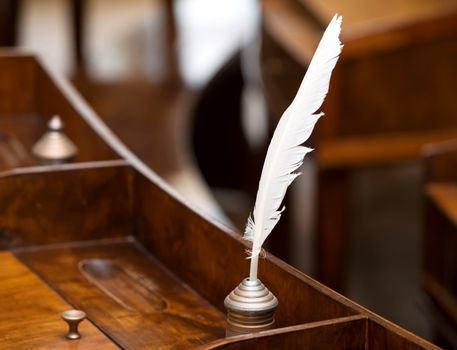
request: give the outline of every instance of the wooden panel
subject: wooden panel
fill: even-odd
[[[279,332],[279,330],[267,331],[255,337],[251,335],[245,336],[240,336],[235,339],[229,339],[210,345],[209,349],[239,350],[284,349],[292,350],[297,349],[302,349],[325,350],[329,349],[340,350],[346,349],[357,350],[367,350],[366,345],[366,330],[367,320],[358,316],[348,318],[344,318],[330,321],[318,322],[302,326],[290,327]]]
[[[128,175],[130,168],[124,167],[125,161],[114,161],[105,163],[81,164],[30,168],[0,174],[0,246],[4,247],[20,246],[51,243],[74,240],[83,240],[110,237],[118,237],[131,233],[131,215],[132,209],[130,180]]]
[[[119,234],[121,228],[125,229],[123,235],[135,234],[145,243],[148,250],[153,253],[153,257],[131,238],[54,244],[47,246],[22,248],[14,250],[18,257],[71,304],[87,312],[91,320],[112,339],[125,348],[186,348],[208,344],[224,337],[225,319],[225,310],[222,304],[225,297],[247,274],[248,262],[244,257],[244,250],[247,246],[239,236],[215,225],[211,221],[199,216],[161,188],[137,173],[132,180],[124,167],[118,165],[121,174],[116,183],[116,191],[123,194],[134,207],[129,211],[130,225],[117,227]],[[303,323],[327,321],[320,325],[332,323],[332,319],[359,314],[376,319],[376,316],[297,271],[268,254],[260,263],[259,275],[262,280],[281,301],[276,316],[279,334],[287,330],[282,327],[297,326],[309,327]],[[94,171],[104,174],[112,172],[117,167],[105,168],[101,166],[86,169],[67,166],[67,174],[71,179],[73,173],[91,177]],[[96,232],[114,231],[111,220],[120,214],[112,209],[103,214],[108,218]],[[421,342],[396,326],[388,324],[389,329],[413,344]],[[85,191],[106,199],[115,208],[119,205],[103,193],[98,193],[90,187],[79,189],[83,199]],[[56,226],[53,233],[60,237],[57,229],[65,231],[73,228],[75,217]],[[94,207],[80,213],[87,215],[98,209]],[[292,333],[290,344],[298,342]],[[125,194],[121,187],[131,188]],[[425,342],[424,348],[434,348]],[[85,227],[78,229],[81,236]],[[103,201],[99,206],[106,208]],[[66,167],[60,167],[62,174]],[[38,174],[44,173],[36,169]],[[316,334],[321,334],[316,328]]]
[[[225,314],[220,312],[169,272],[165,267],[133,243],[127,242],[96,243],[89,244],[77,244],[37,249],[30,248],[16,252],[17,256],[67,300],[78,308],[84,310],[92,321],[122,347],[130,349],[166,349],[173,348],[182,349],[201,345],[224,336],[225,332]],[[90,259],[105,260],[103,264],[97,268],[98,272],[93,271],[87,279],[87,271],[80,270]],[[50,255],[54,256],[52,262],[48,261]],[[112,270],[112,266],[117,266],[118,271]],[[120,268],[124,273],[118,273]]]
[[[226,229],[222,230],[214,226],[211,221],[197,215],[165,192],[156,187],[138,174],[134,184],[135,198],[134,215],[136,219],[135,234],[150,252],[200,294],[224,312],[223,301],[226,295],[248,275],[249,262],[246,258],[247,243],[242,240],[241,236]],[[288,302],[281,302],[276,314],[277,323],[280,327],[352,315],[357,313],[356,309],[345,299],[267,253],[267,258],[260,261],[259,270],[259,277],[278,298]]]
[[[34,111],[36,99],[36,66],[33,57],[2,57],[0,67],[0,117],[4,115],[19,114],[28,114]],[[2,55],[7,55],[7,51],[2,51]]]
[[[341,135],[351,135],[385,133],[407,131],[430,130],[457,127],[457,122],[453,115],[456,105],[454,97],[457,92],[457,83],[452,77],[457,75],[457,68],[454,63],[457,59],[457,27],[452,37],[446,38],[435,38],[434,42],[419,43],[411,47],[391,51],[387,53],[346,61],[343,48],[342,60],[338,69],[341,73],[342,84],[339,91],[333,89],[332,93],[338,93],[341,102],[340,117],[336,132]]]
[[[322,176],[327,171],[349,170],[355,167],[390,163],[418,158],[421,148],[425,143],[446,140],[455,137],[457,129],[457,120],[454,116],[456,108],[457,83],[453,77],[457,75],[457,67],[454,63],[457,59],[457,1],[412,0],[379,2],[375,5],[373,1],[361,2],[356,5],[354,1],[347,2],[304,0],[263,0],[263,74],[272,127],[276,124],[280,116],[290,103],[309,63],[310,54],[316,47],[315,41],[338,8],[342,9],[343,21],[341,40],[345,46],[333,75],[328,95],[322,109],[327,114],[318,122],[314,139],[309,142],[317,151],[313,153]],[[320,264],[325,260],[325,267],[317,269],[326,273],[318,278],[338,290],[342,290],[344,261],[336,265],[330,257],[344,257],[344,245],[323,246]],[[338,225],[320,225],[318,235],[322,241],[328,241],[327,236],[338,242],[349,239],[346,234],[347,223]],[[334,203],[332,212],[326,208],[326,219],[337,217],[351,204],[340,200],[338,204]],[[319,198],[320,203],[328,199]]]
[[[400,331],[391,325],[383,325],[380,322],[371,320],[368,325],[367,349],[372,350],[397,349],[411,350],[428,349],[440,349],[426,341],[412,335],[412,334],[405,331]]]
[[[322,109],[328,113],[318,124],[319,129],[335,129],[331,136],[342,135],[342,136],[440,129],[457,126],[457,122],[452,117],[455,106],[454,96],[457,92],[457,85],[452,77],[457,74],[457,68],[453,63],[457,60],[457,12],[451,12],[446,19],[436,19],[431,23],[424,23],[417,21],[413,27],[399,31],[390,31],[387,27],[378,36],[359,34],[360,38],[355,41],[345,38],[345,22],[343,21],[343,41],[345,45],[334,75],[338,75],[338,83],[333,78],[330,85],[329,98]],[[300,81],[320,38],[323,28],[317,26],[312,15],[294,0],[264,0],[264,67],[269,107],[271,106],[275,122],[292,100]],[[276,62],[275,66],[281,69],[274,75],[269,73],[272,60]]]
[[[281,330],[266,331],[256,336],[250,335],[237,337],[233,339],[228,339],[209,345],[210,349],[240,350],[245,349],[253,350],[268,349],[311,349],[315,350],[322,349],[362,349],[366,350],[397,349],[411,350],[426,349],[435,349],[439,348],[406,332],[387,324],[383,324],[376,321],[359,316],[350,317],[285,328]]]
[[[30,154],[24,146],[17,138],[7,134],[0,132],[0,172],[5,170],[23,166],[29,166],[33,164],[34,160],[30,158]],[[3,128],[0,125],[0,131]]]
[[[2,167],[1,171],[6,170],[13,169],[20,166],[37,165],[31,151],[34,144],[43,134],[46,130],[46,121],[36,114],[15,114],[13,115],[4,115],[0,116],[0,132],[6,139],[10,139],[22,149],[24,154],[29,159],[25,164],[20,160],[25,157],[16,154],[15,159],[19,166],[14,166],[13,161],[9,167]]]
[[[66,324],[60,317],[60,313],[73,307],[66,303],[60,298],[13,256],[7,252],[0,252],[0,278],[2,287],[0,289],[0,348],[5,350],[26,349],[94,349],[98,348],[109,349],[119,349],[89,321],[83,321],[79,327],[82,337],[78,340],[69,341],[64,336],[68,328]]]

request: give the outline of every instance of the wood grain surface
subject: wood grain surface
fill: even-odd
[[[208,345],[209,349],[247,349],[251,350],[276,349],[307,349],[320,350],[333,349],[337,350],[348,349],[372,350],[399,349],[417,350],[425,348],[438,349],[423,341],[411,342],[408,337],[391,328],[386,327],[377,322],[363,316],[352,316],[348,317],[290,327],[286,329],[265,331],[260,334],[239,336],[221,341],[217,341]]]
[[[0,292],[0,341],[0,349],[54,348],[87,349],[116,347],[111,341],[126,349],[182,349],[215,346],[252,346],[280,348],[298,346],[302,343],[320,348],[350,345],[368,348],[435,349],[433,345],[407,332],[336,293],[267,253],[260,263],[259,277],[281,302],[275,317],[278,328],[270,332],[234,339],[224,339],[225,317],[224,298],[248,273],[245,251],[249,246],[239,235],[214,221],[180,198],[120,144],[116,137],[99,122],[97,116],[82,102],[74,91],[31,58],[9,56],[0,65],[11,72],[0,71],[0,91],[6,92],[0,101],[0,120],[8,124],[8,136],[24,139],[25,150],[34,136],[26,135],[31,130],[19,127],[21,123],[36,123],[40,129],[48,117],[55,113],[60,113],[68,124],[69,135],[81,148],[78,163],[59,166],[33,167],[3,171],[0,175],[0,240],[3,248],[14,248],[17,260],[8,253],[1,253],[0,279],[5,286]],[[54,293],[56,292],[70,305],[85,311],[93,323],[112,340],[107,338],[89,322],[82,324],[83,339],[78,342],[67,342],[60,333],[56,336],[60,308],[68,305]],[[107,144],[125,156],[125,160],[109,161],[119,157]],[[56,315],[57,319],[42,319],[51,315]]]
[[[126,241],[119,242],[84,244],[70,244],[46,248],[32,248],[16,252],[18,257],[68,301],[87,313],[88,317],[123,348],[130,349],[179,349],[192,348],[212,340],[225,337],[225,314],[218,310],[181,281],[162,265],[134,243]],[[49,262],[49,255],[54,258]],[[91,263],[91,267],[86,266]]]
[[[91,164],[79,163],[56,166],[37,167],[0,173],[0,205],[2,209],[0,217],[0,247],[6,248],[11,247],[53,243],[65,241],[80,240],[123,236],[131,225],[130,217],[132,209],[130,179],[129,174],[130,168],[126,167],[124,161],[119,160]]]
[[[302,349],[325,350],[330,349],[341,350],[345,349],[366,350],[366,332],[367,319],[362,316],[353,316],[344,318],[318,322],[305,325],[290,327],[281,333],[276,330],[266,331],[255,337],[252,335],[234,337],[223,342],[219,341],[209,345],[209,349],[239,350],[244,349],[248,350],[279,349]]]
[[[70,350],[83,349],[118,349],[118,347],[94,326],[90,321],[86,320],[80,324],[79,329],[82,336],[79,340],[68,340],[64,337],[69,327],[60,317],[60,313],[73,308],[70,304],[65,302],[61,298],[9,252],[0,252],[0,278],[1,282],[0,295],[0,349],[4,350],[35,349],[66,349]]]
[[[122,162],[116,162],[68,165],[55,168],[31,168],[12,172],[0,179],[0,184],[7,179],[13,184],[15,178],[24,180],[22,188],[32,187],[24,193],[35,193],[32,184],[42,182],[48,175],[52,184],[69,183],[72,191],[56,192],[54,210],[63,210],[65,220],[50,214],[36,216],[43,220],[41,225],[33,225],[34,220],[17,220],[18,216],[10,214],[10,234],[14,236],[20,227],[23,237],[36,243],[28,244],[18,243],[14,253],[70,304],[87,312],[90,319],[123,348],[189,348],[208,345],[224,336],[225,319],[224,298],[248,273],[248,262],[245,258],[245,250],[248,246],[239,235],[198,214],[159,186]],[[288,332],[290,328],[315,322],[331,322],[335,319],[360,315],[379,322],[389,335],[392,331],[403,339],[404,347],[434,349],[432,345],[373,314],[308,277],[267,253],[260,263],[259,276],[280,301],[276,316],[278,332]],[[24,195],[15,200],[24,208],[33,207],[34,196]],[[70,211],[85,202],[81,198],[102,200],[88,207],[83,206],[76,211]],[[79,226],[85,219],[98,223],[92,230]],[[42,235],[45,227],[54,229],[54,235]],[[110,191],[97,190],[100,185],[103,190],[108,182]],[[123,211],[121,223],[116,224],[120,214],[119,210]],[[20,321],[13,327],[22,328]],[[121,201],[114,200],[119,194]]]

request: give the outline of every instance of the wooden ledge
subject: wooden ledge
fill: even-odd
[[[315,156],[319,165],[323,168],[339,168],[365,166],[415,159],[419,157],[423,148],[426,144],[457,138],[457,129],[448,130],[425,132],[409,132],[386,135],[358,136],[341,138],[329,141],[324,141],[317,147]]]

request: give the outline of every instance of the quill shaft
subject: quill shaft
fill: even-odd
[[[258,261],[259,255],[256,255],[251,258],[250,266],[250,270],[249,279],[252,281],[257,280],[257,273]]]

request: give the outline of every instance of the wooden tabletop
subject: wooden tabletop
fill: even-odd
[[[202,345],[213,340],[224,338],[225,332],[225,315],[181,281],[160,263],[133,242],[121,240],[105,241],[98,243],[74,243],[26,249],[22,252],[17,252],[18,257],[28,265],[53,288],[57,290],[80,309],[84,310],[92,321],[124,349],[187,349]],[[54,261],[48,261],[51,254]]]
[[[64,301],[24,265],[8,252],[0,252],[0,278],[2,287],[0,289],[0,349],[49,349],[52,343],[52,349],[87,349],[91,348],[118,349],[118,347],[113,343],[88,320],[83,321],[79,328],[82,337],[77,340],[66,340],[67,324],[60,318],[60,312],[74,308]]]

